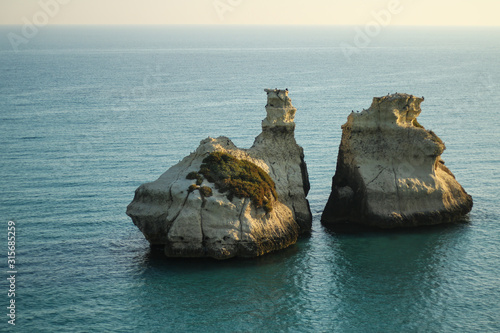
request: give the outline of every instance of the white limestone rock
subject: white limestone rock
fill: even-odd
[[[431,131],[425,130],[416,120],[421,111],[420,104],[424,99],[406,94],[395,94],[373,99],[370,109],[357,113],[351,113],[342,128],[343,132],[338,157],[336,172],[333,178],[332,191],[322,216],[322,224],[329,225],[344,223],[353,223],[384,228],[407,227],[453,222],[461,218],[472,209],[472,200],[445,165],[440,156],[445,148],[444,143]]]
[[[295,126],[294,119],[297,109],[292,106],[291,100],[288,96],[288,90],[266,89],[268,102],[266,108],[267,116],[262,122],[262,133],[256,138],[252,147],[248,150],[248,154],[255,158],[264,160],[268,171],[271,177],[275,181],[280,200],[292,210],[294,218],[299,225],[302,232],[310,231],[312,224],[312,217],[307,196],[310,186],[306,164],[304,158],[303,148],[297,144],[294,135]]]
[[[311,229],[312,217],[306,197],[309,187],[309,183],[302,148],[296,144],[294,137],[295,124],[293,121],[296,110],[288,97],[288,91],[278,90],[266,90],[268,95],[267,116],[262,125],[263,131],[256,139],[254,145],[249,149],[239,149],[227,137],[209,138],[202,141],[196,151],[168,170],[154,182],[141,185],[136,191],[134,199],[127,208],[127,213],[152,245],[163,246],[165,254],[172,257],[209,257],[224,259],[237,256],[246,257],[258,256],[272,251],[284,248],[296,242],[298,235]],[[228,198],[227,193],[220,193],[215,184],[205,179],[185,179],[190,172],[199,172],[204,159],[212,152],[226,153],[240,160],[249,161],[267,172],[276,185],[277,198],[269,198],[272,203],[272,210],[268,212],[262,207],[257,207],[250,198]],[[209,191],[212,195],[206,195],[205,191]]]

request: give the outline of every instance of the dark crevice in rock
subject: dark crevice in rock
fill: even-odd
[[[373,182],[380,176],[383,171],[387,170],[387,168],[382,168],[378,174],[370,181],[367,184],[366,182],[366,186],[367,186]]]
[[[205,200],[202,195],[203,200],[202,204],[200,208],[200,220],[201,238],[202,240],[201,245],[203,253],[206,255],[207,251],[207,238],[209,238],[205,236],[205,234],[203,226],[203,216],[204,202]]]
[[[402,212],[401,205],[401,199],[399,191],[398,180],[395,169],[394,170],[394,166],[392,169],[394,175],[394,179],[396,194],[397,201],[398,207],[398,212]]]
[[[243,202],[239,215],[240,229],[240,234],[239,236],[240,242],[243,238],[243,215],[246,209],[246,206],[249,201],[249,199],[245,199]]]
[[[171,223],[172,225],[174,222],[180,214],[182,211],[182,210],[185,206],[187,202],[188,198],[191,193],[192,192],[187,191],[187,194],[184,200],[182,205],[181,206],[181,207],[175,216],[172,218]]]

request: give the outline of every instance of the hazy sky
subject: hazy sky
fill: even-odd
[[[317,0],[153,0],[0,0],[0,24],[22,24],[26,21],[53,24],[323,24],[366,24],[375,19],[375,13],[379,13],[379,21],[394,25],[475,25],[500,26],[500,0]]]

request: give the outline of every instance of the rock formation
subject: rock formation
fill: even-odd
[[[209,257],[224,259],[237,256],[246,257],[257,256],[286,247],[296,242],[298,235],[311,229],[312,217],[306,197],[309,189],[309,181],[302,148],[297,145],[294,136],[294,116],[296,111],[288,97],[288,91],[266,89],[268,100],[266,107],[267,116],[262,123],[262,131],[250,149],[239,149],[227,137],[209,138],[202,141],[196,151],[168,170],[155,181],[141,185],[136,191],[134,199],[127,208],[127,213],[152,245],[162,246],[166,255],[174,257]]]
[[[322,224],[329,225],[344,223],[352,223],[383,228],[408,227],[452,222],[462,217],[472,209],[472,198],[467,194],[440,157],[445,148],[444,144],[434,133],[423,128],[416,120],[421,111],[420,106],[423,99],[408,94],[395,94],[373,99],[370,109],[357,113],[351,113],[342,127],[343,132],[339,149],[336,172],[333,178],[332,191],[322,216]]]

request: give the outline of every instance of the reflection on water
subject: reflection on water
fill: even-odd
[[[321,228],[288,249],[255,259],[236,259],[221,261],[210,259],[167,259],[161,252],[149,251],[136,261],[142,271],[137,277],[138,286],[134,288],[132,296],[138,303],[144,320],[155,316],[158,311],[163,314],[165,323],[176,329],[211,329],[238,327],[242,330],[260,328],[265,329],[268,321],[272,320],[275,326],[284,329],[307,327],[311,331],[339,330],[344,331],[389,331],[395,327],[408,331],[438,331],[442,329],[442,319],[456,316],[444,301],[451,288],[448,274],[462,250],[461,242],[467,235],[468,225],[450,225],[452,226],[422,228],[403,231],[348,233],[340,234]]]
[[[138,258],[135,264],[145,268],[141,274],[137,276],[138,287],[134,288],[132,297],[138,301],[144,312],[143,318],[154,317],[156,312],[149,309],[153,308],[165,315],[163,320],[171,329],[182,330],[230,329],[236,327],[244,332],[260,328],[266,330],[270,319],[279,326],[287,327],[289,309],[298,301],[295,296],[299,294],[298,288],[294,283],[291,275],[293,267],[289,267],[289,259],[297,256],[300,247],[296,245],[284,250],[258,258],[246,259],[237,258],[221,261],[209,258],[205,259],[185,258],[167,258],[159,251],[149,250],[142,258]]]
[[[460,247],[461,234],[467,231],[467,225],[444,226],[423,228],[401,231],[368,232],[361,234],[333,234],[334,265],[329,267],[338,274],[337,285],[339,294],[331,295],[340,297],[339,316],[352,319],[340,322],[344,329],[360,327],[369,331],[374,327],[384,330],[400,326],[403,331],[438,331],[442,329],[441,321],[449,310],[443,306],[441,299],[449,286],[445,272],[449,270],[454,260],[460,260],[455,249]]]

